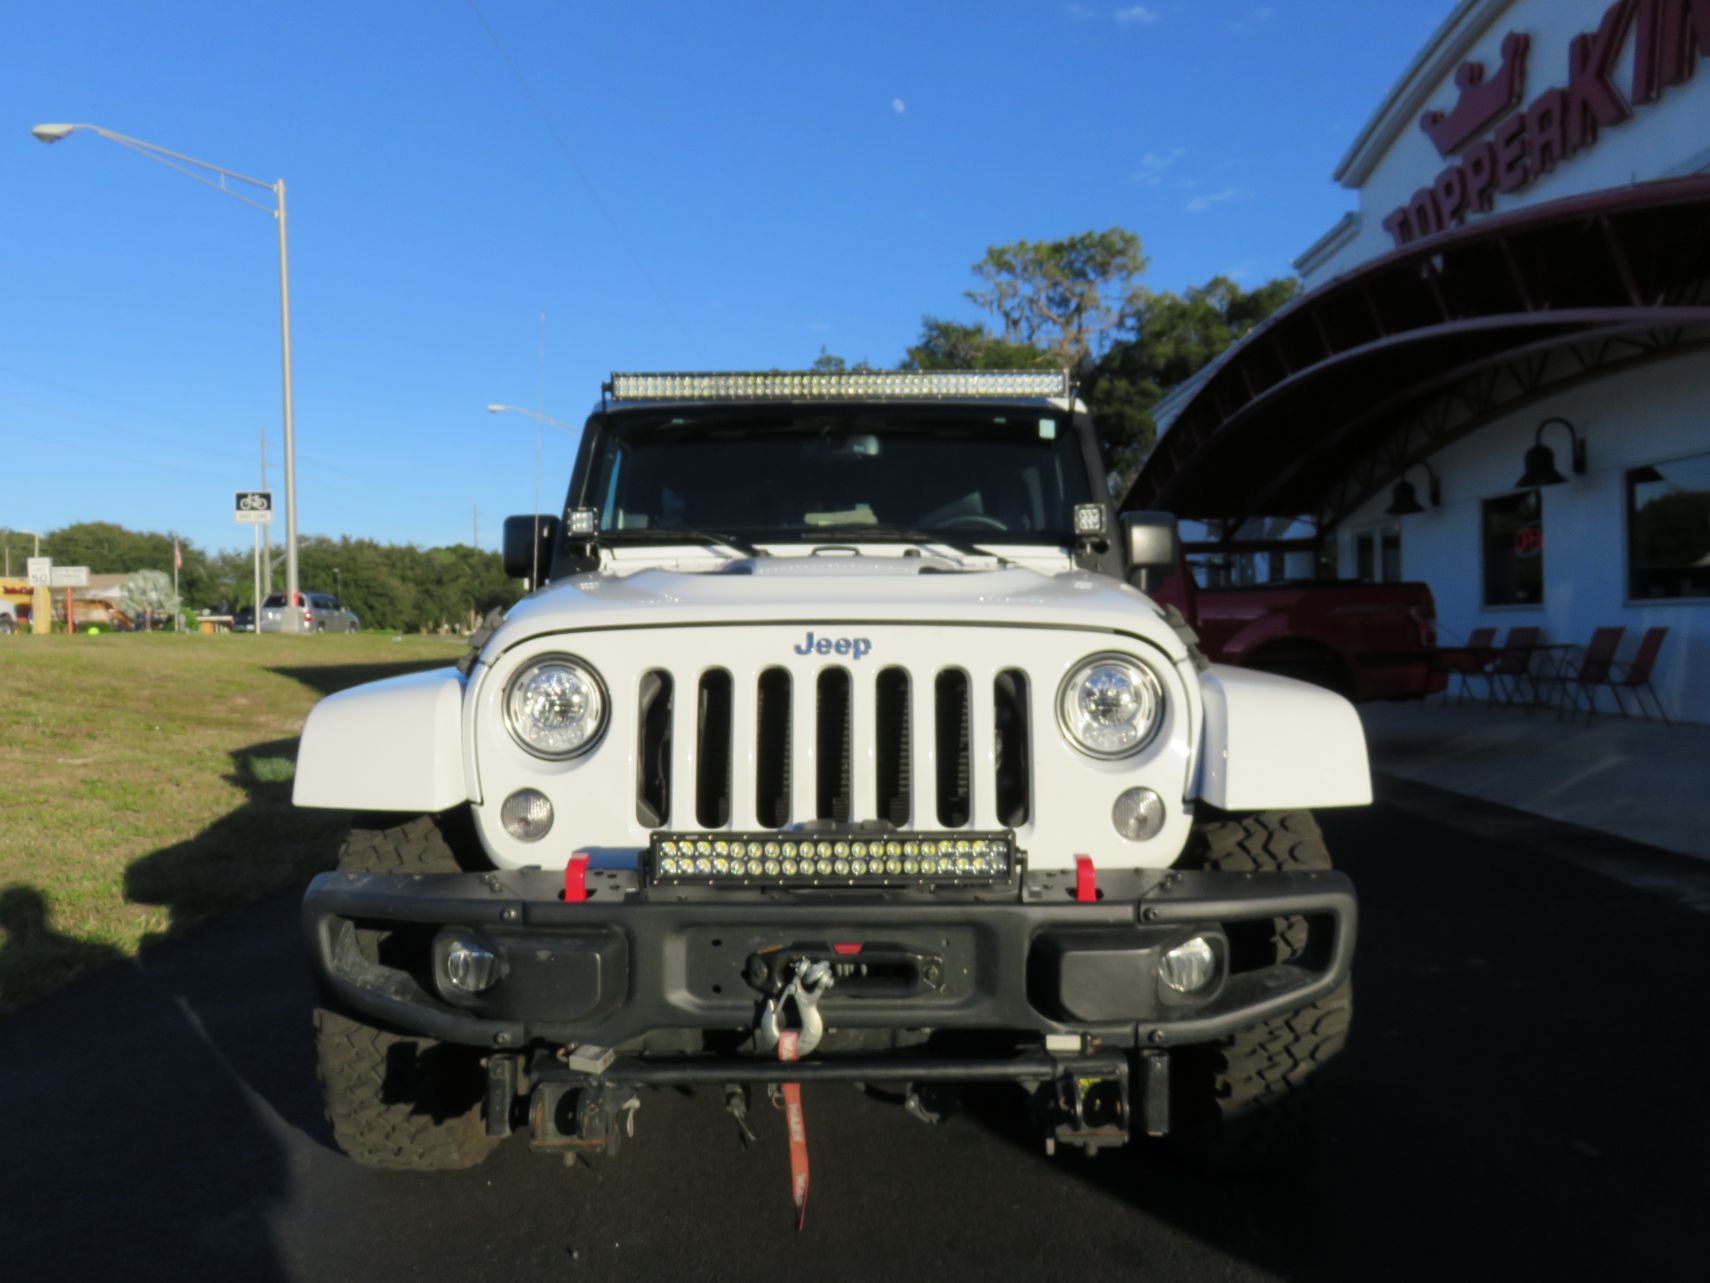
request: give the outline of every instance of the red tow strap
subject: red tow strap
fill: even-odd
[[[1075,858],[1076,866],[1076,876],[1075,899],[1079,902],[1096,902],[1098,898],[1096,874],[1091,857],[1078,854]]]
[[[566,903],[583,903],[588,899],[586,880],[589,856],[578,854],[573,856],[566,865],[565,874],[564,899]]]
[[[809,1187],[809,1162],[802,1105],[800,1083],[787,1081],[783,1086],[790,1155],[792,1194],[797,1214],[797,1230],[802,1230],[805,1223],[805,1211]],[[786,1031],[780,1034],[778,1053],[779,1062],[794,1062],[798,1060],[798,1032]]]

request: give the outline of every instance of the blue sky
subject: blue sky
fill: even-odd
[[[42,530],[89,518],[181,532],[205,547],[248,546],[248,532],[230,524],[231,491],[256,483],[262,427],[271,439],[276,493],[280,438],[276,239],[271,219],[88,134],[45,148],[28,134],[37,121],[88,121],[289,186],[300,530],[433,544],[468,540],[477,505],[483,545],[494,547],[501,517],[533,506],[534,426],[521,416],[485,414],[487,402],[522,403],[579,424],[609,370],[804,366],[821,349],[893,365],[927,313],[971,318],[968,267],[990,244],[1124,224],[1140,234],[1153,261],[1146,283],[1172,290],[1224,271],[1251,283],[1289,271],[1289,261],[1354,202],[1328,179],[1333,164],[1452,2],[1372,5],[1368,0],[1158,0],[1154,3],[621,3],[465,0],[133,4],[61,0],[28,23],[12,11],[0,60],[0,455],[7,477],[0,526]],[[574,435],[549,429],[544,452],[548,511],[568,480]]]

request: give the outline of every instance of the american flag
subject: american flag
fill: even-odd
[[[175,570],[181,570],[183,567],[183,561],[180,546],[178,541],[175,536],[174,541],[174,564]]]

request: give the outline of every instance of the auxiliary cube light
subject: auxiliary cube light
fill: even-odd
[[[1074,522],[1076,535],[1094,537],[1102,536],[1106,533],[1107,515],[1105,505],[1098,503],[1076,504],[1074,511]]]
[[[1067,398],[1072,394],[1070,372],[1064,369],[1051,370],[965,371],[884,371],[712,373],[613,373],[607,388],[609,398],[616,401],[807,400],[872,399]]]
[[[1008,882],[1016,865],[1013,839],[1008,833],[956,834],[901,834],[860,837],[845,834],[801,835],[773,832],[754,834],[718,833],[655,835],[651,845],[649,866],[654,883],[705,883],[738,886],[766,885],[809,886],[956,884]]]

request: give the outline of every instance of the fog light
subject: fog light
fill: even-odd
[[[1149,788],[1137,787],[1126,790],[1117,797],[1112,809],[1112,823],[1119,835],[1126,839],[1136,841],[1150,839],[1160,833],[1165,821],[1165,806],[1161,797]]]
[[[555,817],[549,798],[537,790],[525,787],[513,793],[503,803],[501,809],[501,821],[507,832],[519,841],[532,842],[544,837],[551,829]]]
[[[489,988],[498,978],[498,958],[492,951],[472,941],[454,937],[446,944],[443,965],[447,981],[454,988],[464,993],[475,994]]]
[[[1205,989],[1215,980],[1217,973],[1217,956],[1212,944],[1203,937],[1196,936],[1164,953],[1159,963],[1160,980],[1165,987],[1178,993],[1189,994]]]

